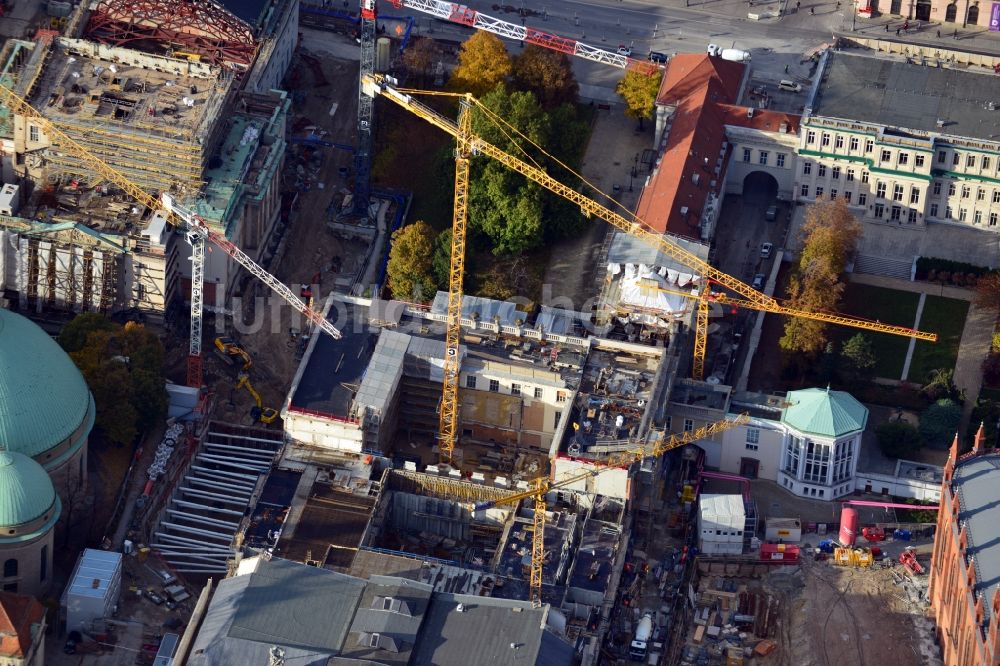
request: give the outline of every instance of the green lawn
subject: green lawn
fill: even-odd
[[[939,338],[936,344],[917,340],[907,379],[916,383],[923,383],[933,370],[941,368],[954,368],[956,362],[958,349],[969,306],[967,301],[927,295],[924,307],[918,328],[923,331],[938,333]]]
[[[919,294],[859,284],[848,283],[844,295],[841,311],[845,313],[884,323],[913,327]],[[876,376],[884,378],[898,380],[901,376],[909,339],[892,335],[867,332],[863,332],[870,340],[877,358],[875,369]],[[840,327],[837,334],[842,343],[858,331]]]

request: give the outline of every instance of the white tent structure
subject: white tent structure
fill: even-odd
[[[655,269],[643,264],[612,264],[608,266],[609,273],[618,277],[620,288],[618,302],[630,312],[629,321],[650,325],[662,325],[671,319],[680,318],[691,312],[693,301],[685,297],[663,291],[668,290],[678,292],[690,291],[697,295],[698,276],[666,268]]]

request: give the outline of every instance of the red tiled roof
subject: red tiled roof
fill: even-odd
[[[720,189],[722,173],[715,173],[724,141],[724,114],[718,105],[736,100],[745,65],[702,54],[678,54],[668,63],[657,99],[657,105],[675,106],[666,145],[658,168],[642,191],[637,208],[637,215],[657,231],[697,238],[699,221],[708,192]]]
[[[786,124],[788,134],[797,134],[802,116],[787,113],[762,109],[754,109],[753,118],[748,117],[748,107],[728,104],[718,104],[720,109],[724,116],[725,125],[744,127],[771,132],[778,132],[782,124]]]
[[[45,608],[34,597],[6,592],[0,592],[0,657],[24,657],[30,649],[32,640],[31,626],[42,622],[45,614]]]
[[[741,63],[729,61],[716,57],[711,57],[706,54],[679,54],[670,59],[666,67],[657,97],[656,105],[672,104],[698,90],[712,79],[722,84],[721,92],[726,97],[717,101],[722,102],[732,102],[736,100],[745,66]]]

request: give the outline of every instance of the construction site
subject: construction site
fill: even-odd
[[[893,640],[913,646],[915,661],[932,660],[921,564],[923,526],[865,516],[883,537],[857,547],[857,521],[830,540],[836,521],[808,520],[809,512],[833,511],[825,500],[805,500],[798,517],[758,498],[743,474],[715,472],[720,444],[761,426],[763,417],[740,408],[728,385],[742,334],[728,325],[708,329],[708,308],[733,305],[910,336],[920,331],[790,308],[711,265],[709,244],[657,233],[628,211],[616,212],[470,134],[470,128],[422,105],[381,75],[409,40],[409,26],[376,53],[376,3],[363,1],[360,15],[303,6],[311,21],[344,36],[299,27],[296,3],[274,2],[244,15],[207,2],[215,33],[192,29],[206,19],[173,0],[149,3],[174,22],[160,30],[121,1],[79,5],[58,31],[40,29],[33,40],[8,40],[0,51],[4,197],[0,199],[0,305],[28,313],[56,329],[74,313],[88,311],[144,320],[163,329],[169,375],[187,401],[132,479],[124,533],[142,557],[152,556],[193,594],[209,581],[233,575],[242,559],[263,554],[359,577],[397,575],[442,592],[517,600],[551,608],[548,622],[584,663],[785,664],[892,661],[891,642],[864,632],[868,625],[892,623]],[[597,264],[607,266],[594,312],[534,307],[462,293],[468,165],[474,151],[477,159],[492,159],[613,226]],[[370,180],[374,100],[394,104],[456,139],[456,203],[449,286],[426,305],[382,298],[389,236],[408,221],[409,194],[373,190]],[[621,69],[659,72],[657,65],[598,49],[575,54]],[[799,522],[798,533],[769,533],[775,520]],[[782,451],[795,437],[785,432],[772,447],[786,472]],[[788,399],[765,418],[795,407]],[[506,38],[525,27],[505,23]],[[823,652],[812,641],[821,625]],[[193,612],[193,598],[177,603]]]

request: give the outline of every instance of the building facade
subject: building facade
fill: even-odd
[[[2,565],[0,572],[0,583],[3,591],[37,596],[45,593],[51,585],[54,529],[61,515],[61,503],[50,478],[39,464],[23,454],[5,451],[0,453],[0,561]]]
[[[750,394],[730,395],[728,387],[681,379],[676,385],[667,410],[666,427],[669,432],[689,432],[708,424],[741,413],[750,413],[750,422],[727,430],[694,444],[704,451],[704,466],[749,478],[760,478],[773,481],[795,495],[812,499],[831,500],[853,493],[861,482],[858,469],[862,439],[867,423],[868,410],[849,393],[817,388],[789,392],[785,397]]]
[[[945,23],[947,28],[962,27],[988,26],[991,3],[980,0],[869,0],[859,0],[858,7],[862,8],[868,6],[875,12],[905,17],[912,20]]]
[[[1000,86],[994,75],[876,59],[865,56],[829,52],[824,55],[818,75],[819,84],[811,94],[809,111],[803,118],[799,136],[796,199],[807,204],[821,197],[844,198],[857,216],[866,222],[919,227],[932,223],[948,223],[995,231],[1000,230],[1000,142],[994,132],[997,110],[992,98],[1000,96]]]
[[[993,450],[986,452],[983,429],[981,425],[971,452],[960,456],[956,434],[945,469],[941,489],[941,499],[930,571],[929,595],[944,661],[948,664],[992,666],[1000,661],[1000,545],[1000,515],[995,505],[996,487],[1000,480],[1000,456]]]

